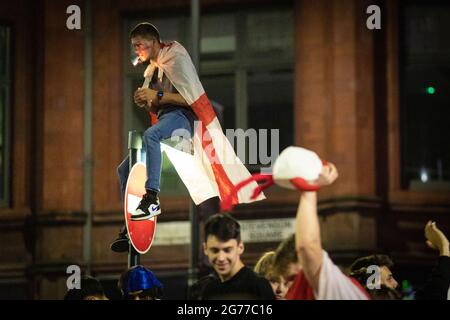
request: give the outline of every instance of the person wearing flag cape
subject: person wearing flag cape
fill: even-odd
[[[231,195],[233,204],[246,203],[264,199],[264,194],[260,194],[257,198],[251,198],[252,191],[257,185],[256,181],[234,194],[232,191],[241,180],[252,176],[236,155],[232,146],[225,136],[212,106],[203,88],[189,54],[183,46],[176,41],[162,42],[157,28],[150,23],[145,22],[137,25],[130,34],[131,43],[137,56],[137,62],[149,64],[144,73],[144,84],[134,92],[134,102],[149,112],[152,124],[144,133],[143,139],[146,156],[147,179],[145,185],[146,192],[130,219],[136,221],[147,220],[162,213],[159,198],[162,157],[161,150],[165,151],[187,189],[196,206],[209,198],[216,197],[222,199]],[[193,155],[168,147],[160,142],[174,136],[178,136],[192,140]],[[123,198],[129,171],[129,161],[128,157],[117,167]],[[123,229],[119,238],[125,240],[126,233]]]

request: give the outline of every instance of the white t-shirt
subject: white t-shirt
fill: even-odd
[[[335,265],[329,257],[327,252],[323,250],[323,259],[320,272],[318,292],[314,292],[316,300],[368,300],[367,295],[358,287]]]

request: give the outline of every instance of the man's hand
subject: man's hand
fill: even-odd
[[[323,165],[321,173],[319,175],[318,179],[314,180],[311,184],[314,184],[322,186],[326,186],[332,184],[338,177],[338,172],[335,166],[330,162],[326,163],[328,164]]]
[[[429,220],[424,229],[425,232],[426,244],[431,248],[439,251],[441,256],[442,255],[449,256],[449,241],[441,230],[437,228],[436,223]]]
[[[149,106],[150,107],[155,107],[158,105],[157,92],[157,91],[147,88],[139,88],[135,91],[134,96],[134,101],[138,106],[143,107]]]

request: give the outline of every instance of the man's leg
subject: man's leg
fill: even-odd
[[[161,149],[160,142],[174,135],[179,136],[192,136],[193,131],[191,125],[188,120],[180,110],[176,110],[165,114],[158,119],[158,123],[146,130],[144,134],[144,144],[146,152],[147,179],[145,185],[147,191],[137,209],[132,216],[132,220],[146,220],[161,213],[159,202],[157,195],[160,190],[160,180],[162,160]]]
[[[121,195],[122,202],[124,201],[125,195],[125,191],[128,178],[129,174],[129,156],[127,156],[121,163],[117,168],[117,172],[119,180]],[[121,229],[117,238],[111,243],[110,247],[112,251],[117,252],[127,252],[129,248],[129,242],[127,234],[126,226],[124,224]]]
[[[121,192],[122,202],[124,199],[125,195],[125,191],[130,169],[129,168],[130,163],[129,160],[129,156],[127,156],[117,168],[117,172],[119,180]]]
[[[160,142],[173,136],[180,136],[188,138],[192,136],[192,131],[190,123],[180,110],[176,110],[164,115],[160,118],[157,124],[146,130],[144,134],[144,143],[146,151],[147,179],[145,186],[146,190],[152,190],[156,192],[160,192],[160,179],[162,162],[161,147]]]

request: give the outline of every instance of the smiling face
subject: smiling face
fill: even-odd
[[[139,58],[141,62],[148,62],[149,60],[153,60],[157,57],[160,47],[158,41],[155,39],[145,38],[141,36],[136,36],[131,39],[131,44],[136,54]]]
[[[223,282],[231,278],[243,267],[243,263],[241,262],[240,257],[244,250],[244,246],[242,241],[238,243],[236,239],[231,239],[227,241],[222,241],[213,235],[209,235],[206,242],[204,245],[204,252],[212,266]]]

